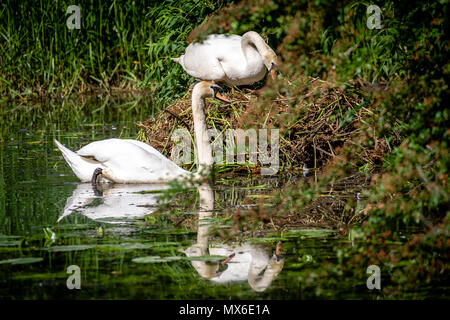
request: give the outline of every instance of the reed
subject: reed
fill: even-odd
[[[207,15],[223,5],[225,1],[196,1],[168,0],[160,2],[140,1],[135,2],[110,0],[106,1],[80,0],[75,3],[81,10],[81,29],[68,29],[66,22],[70,15],[66,13],[67,7],[74,4],[73,1],[27,0],[21,1],[6,0],[0,4],[0,93],[11,98],[35,98],[93,92],[99,90],[108,92],[115,91],[151,89],[159,97],[168,98],[171,91],[175,96],[180,94],[189,79],[169,58],[181,54],[185,47],[185,38],[194,26],[202,23]]]

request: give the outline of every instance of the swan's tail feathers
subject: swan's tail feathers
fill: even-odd
[[[177,63],[179,63],[180,58],[170,58],[171,60]]]
[[[62,153],[66,161],[70,164],[70,162],[77,157],[79,157],[77,154],[67,148],[58,141],[59,140],[54,139],[54,141],[57,146]]]
[[[54,138],[54,142],[62,153],[63,157],[71,168],[75,175],[83,182],[89,182],[91,179],[94,171],[99,165],[94,163],[94,161],[84,158],[72,151],[67,148]]]

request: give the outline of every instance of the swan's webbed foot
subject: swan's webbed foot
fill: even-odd
[[[93,186],[97,186],[97,184],[98,176],[101,175],[103,170],[100,168],[96,168],[94,171],[91,181],[91,183]]]

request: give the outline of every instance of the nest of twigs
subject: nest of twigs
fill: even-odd
[[[146,142],[150,144],[168,157],[175,143],[171,138],[173,131],[178,128],[185,128],[193,135],[194,128],[193,121],[191,103],[191,97],[192,89],[189,90],[184,97],[160,112],[156,117],[148,119],[140,123],[136,123],[141,129],[144,134]],[[213,99],[207,99],[206,108],[206,120],[208,124],[208,128],[216,128],[220,130],[230,128],[237,128],[240,116],[245,111],[245,107],[249,104],[252,95],[243,91],[233,90],[227,94],[232,101],[232,105],[225,105]],[[238,112],[234,112],[236,107]]]
[[[339,158],[340,148],[354,137],[363,119],[371,116],[373,112],[361,106],[363,98],[354,91],[347,91],[328,82],[312,78],[308,78],[292,83],[286,80],[277,86],[265,87],[260,90],[237,89],[232,88],[227,94],[232,102],[229,106],[212,99],[207,102],[207,120],[209,128],[215,128],[223,132],[227,129],[246,129],[275,128],[279,129],[280,140],[279,145],[280,170],[286,170],[302,168],[321,168],[330,158]],[[174,142],[171,137],[175,129],[185,127],[193,136],[193,122],[191,108],[191,89],[185,96],[174,104],[165,109],[156,117],[137,124],[142,129],[140,137],[170,158]],[[382,141],[375,141],[375,147],[371,150],[363,150],[361,156],[364,161],[375,163],[387,149],[386,143]],[[257,170],[259,163],[256,167],[242,166],[247,170]],[[270,147],[270,131],[268,141]]]

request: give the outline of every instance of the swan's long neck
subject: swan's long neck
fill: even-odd
[[[201,251],[202,251],[202,255],[209,254],[209,234],[211,227],[211,223],[204,220],[212,217],[212,214],[214,210],[214,192],[211,185],[208,183],[203,183],[202,185],[198,186],[198,190],[200,199],[200,207],[198,221],[198,225],[197,244]]]
[[[273,280],[277,278],[279,274],[282,270],[284,265],[284,258],[278,260],[278,258],[274,255],[269,261],[265,270],[261,276],[261,269],[255,268],[253,259],[250,265],[248,276],[248,282],[254,291],[261,292],[265,290],[269,287]]]
[[[194,132],[198,155],[198,168],[197,172],[203,175],[205,175],[209,173],[213,164],[212,149],[210,142],[210,136],[207,130],[205,117],[205,103],[204,99],[198,91],[194,89],[192,96],[192,107],[194,123]]]
[[[247,62],[249,62],[248,58],[249,52],[252,46],[251,45],[253,44],[262,57],[270,50],[272,50],[270,48],[259,34],[253,31],[249,31],[242,36],[241,43],[241,47],[247,60]]]

